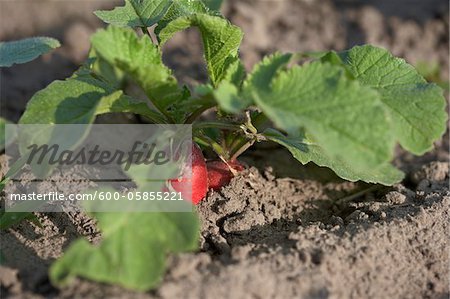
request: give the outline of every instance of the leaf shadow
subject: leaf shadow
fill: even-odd
[[[340,178],[331,170],[325,167],[320,167],[311,162],[305,165],[302,164],[291,155],[288,150],[275,144],[269,144],[265,145],[257,145],[256,147],[249,150],[239,159],[247,164],[254,166],[264,173],[265,171],[270,170],[275,177],[318,181],[323,183],[330,182],[343,182],[344,180]]]

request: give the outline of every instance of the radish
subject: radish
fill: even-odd
[[[208,176],[205,159],[201,150],[197,144],[193,143],[192,146],[191,161],[192,169],[191,167],[192,174],[190,180],[186,178],[173,179],[169,180],[169,183],[175,191],[180,192],[184,198],[189,198],[189,194],[191,194],[190,198],[193,204],[197,205],[206,195],[208,188]],[[192,187],[192,192],[189,190],[185,190],[190,186],[190,182]]]
[[[227,162],[219,161],[211,161],[206,163],[202,152],[197,144],[193,143],[191,157],[192,172],[191,179],[183,177],[176,179],[171,179],[168,183],[174,191],[181,192],[183,198],[189,198],[189,193],[192,203],[196,205],[205,198],[208,188],[215,190],[219,190],[223,186],[227,185],[234,176],[236,172],[242,171],[244,167],[241,163],[236,160]],[[192,191],[188,190],[189,186],[192,186]],[[166,187],[164,191],[169,191]]]
[[[214,190],[218,190],[222,187],[228,184],[234,176],[236,172],[242,171],[244,169],[243,165],[236,160],[230,161],[226,163],[222,161],[211,161],[207,163],[208,177],[208,184],[210,188]]]

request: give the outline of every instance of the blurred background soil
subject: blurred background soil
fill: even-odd
[[[198,208],[203,222],[201,252],[170,257],[168,272],[160,288],[144,295],[118,288],[80,280],[61,291],[49,285],[47,268],[77,236],[85,236],[95,242],[98,233],[94,222],[82,215],[57,214],[39,215],[43,229],[30,223],[23,223],[0,236],[5,261],[0,270],[1,294],[13,298],[189,298],[365,298],[449,298],[449,224],[450,194],[448,186],[448,132],[442,141],[437,142],[435,150],[422,157],[416,157],[399,150],[395,163],[407,173],[405,181],[391,188],[378,188],[350,198],[345,197],[371,187],[364,184],[342,182],[323,170],[313,166],[302,167],[283,150],[272,146],[259,146],[243,158],[252,167],[220,192],[212,193]],[[420,68],[436,81],[447,81],[449,77],[449,3],[445,0],[286,0],[272,1],[228,0],[222,11],[234,23],[242,27],[245,35],[240,52],[247,70],[263,56],[276,51],[300,51],[342,50],[358,44],[369,43],[384,47]],[[89,37],[102,23],[91,13],[95,10],[111,8],[121,1],[1,0],[0,5],[0,40],[4,41],[39,35],[52,36],[63,42],[61,48],[35,61],[0,70],[0,115],[11,121],[17,122],[31,96],[54,80],[67,78],[85,59],[90,46]],[[194,29],[178,34],[165,48],[165,60],[181,81],[190,84],[207,79],[198,34]],[[6,157],[1,155],[2,172],[6,166]]]

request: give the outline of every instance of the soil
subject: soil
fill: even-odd
[[[272,144],[258,146],[242,158],[250,167],[219,192],[212,192],[197,208],[202,223],[200,251],[170,256],[166,274],[160,288],[147,293],[136,293],[119,287],[100,284],[78,279],[67,288],[57,289],[49,283],[47,271],[49,266],[75,238],[84,236],[94,243],[101,238],[93,220],[81,213],[56,213],[36,214],[43,227],[26,221],[1,234],[2,263],[0,267],[1,295],[7,298],[443,298],[449,298],[449,241],[450,229],[449,146],[448,132],[432,152],[418,158],[399,150],[394,163],[408,174],[402,183],[391,187],[376,186],[342,181],[327,170],[311,165],[302,166],[285,151]],[[262,56],[275,50],[292,51],[340,50],[356,44],[371,43],[385,47],[414,64],[424,62],[440,64],[440,77],[447,81],[449,59],[448,2],[443,0],[412,1],[364,0],[312,1],[241,1],[226,2],[223,12],[246,33],[241,51],[245,64],[248,69]],[[85,58],[89,47],[89,35],[102,25],[92,14],[92,10],[115,6],[112,1],[22,1],[0,1],[0,40],[9,40],[35,35],[50,35],[63,41],[62,48],[33,62],[1,70],[1,116],[13,121],[18,120],[31,96],[54,80],[68,77]],[[189,84],[206,79],[196,31],[188,31],[175,37],[166,48],[165,60],[179,78]],[[3,155],[0,159],[2,173],[7,167],[7,158]]]

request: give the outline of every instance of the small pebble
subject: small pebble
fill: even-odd
[[[394,191],[387,193],[385,196],[386,201],[392,204],[396,204],[396,205],[405,203],[407,198],[406,197],[405,195],[400,193],[396,191]]]
[[[351,221],[356,221],[367,220],[369,217],[370,216],[363,212],[362,211],[356,210],[348,216],[347,216],[345,220],[348,222]]]
[[[435,181],[443,181],[448,177],[449,171],[449,163],[447,162],[439,162],[435,161],[430,163],[423,166],[417,171],[412,174],[412,179],[415,183],[419,183],[424,180]]]

